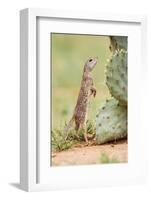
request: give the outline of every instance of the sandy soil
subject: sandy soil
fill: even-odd
[[[55,153],[52,157],[52,165],[54,166],[73,165],[94,164],[96,164],[101,162],[100,159],[102,153],[105,153],[111,159],[116,159],[120,162],[127,162],[128,160],[128,148],[127,141],[124,140],[124,141],[117,142],[116,144],[110,143],[111,144],[99,145],[85,146],[82,144],[80,144],[72,148],[61,152]]]

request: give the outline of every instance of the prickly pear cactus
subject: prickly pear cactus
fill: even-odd
[[[122,105],[127,105],[127,53],[125,50],[121,49],[116,51],[115,52],[111,57],[106,66],[106,83],[112,96],[119,100],[119,104]]]
[[[118,101],[113,98],[113,99],[108,100],[107,99],[105,104],[101,109],[100,107],[99,111],[96,116],[96,140],[97,144],[102,144],[111,141],[115,141],[119,139],[126,138],[127,136],[127,107],[119,105]]]
[[[110,40],[111,46],[110,47],[111,51],[113,51],[114,53],[114,51],[122,49],[127,50],[127,36],[110,36]]]

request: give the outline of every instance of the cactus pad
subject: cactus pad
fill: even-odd
[[[109,99],[111,100],[107,100],[105,104],[99,111],[96,116],[96,140],[97,144],[102,144],[111,141],[115,141],[119,139],[126,138],[127,136],[127,107],[119,105],[118,101],[114,99]]]
[[[112,52],[113,50],[113,52],[117,50],[123,49],[127,51],[127,36],[110,36],[110,40],[111,46],[110,47]]]
[[[109,89],[112,96],[119,100],[119,104],[122,105],[127,105],[127,52],[122,49],[123,50],[117,51],[115,51],[115,52],[112,56],[108,62],[106,66],[106,83]]]

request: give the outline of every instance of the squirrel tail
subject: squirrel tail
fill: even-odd
[[[74,120],[74,114],[73,116],[69,122],[65,127],[64,129],[64,133],[66,136],[65,137],[65,141],[68,137],[69,129],[73,126]]]

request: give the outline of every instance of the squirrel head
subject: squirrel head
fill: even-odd
[[[85,64],[85,70],[88,71],[92,71],[97,63],[98,59],[98,57],[93,57],[95,58],[92,57],[88,59]]]

